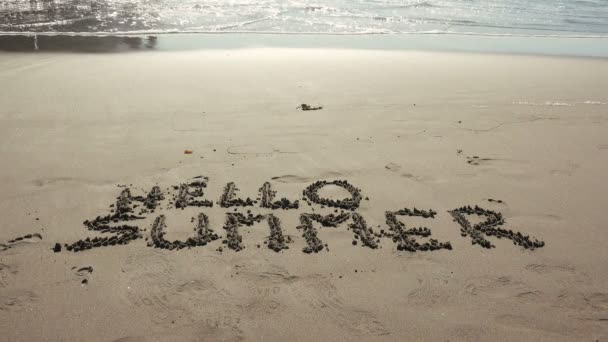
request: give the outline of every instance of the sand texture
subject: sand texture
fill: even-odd
[[[109,54],[2,53],[0,61],[0,341],[326,341],[485,340],[606,341],[608,337],[608,236],[605,214],[608,207],[608,61],[599,59],[572,59],[525,56],[307,49],[239,49]]]

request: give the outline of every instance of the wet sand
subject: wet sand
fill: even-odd
[[[251,48],[272,48],[276,49],[291,48],[367,50],[416,51],[425,51],[471,53],[515,54],[538,56],[556,56],[608,58],[608,45],[605,38],[598,37],[570,38],[543,36],[532,37],[524,36],[509,36],[445,34],[409,34],[357,35],[305,34],[221,33],[194,34],[188,33],[135,35],[131,34],[116,35],[111,33],[78,32],[74,35],[52,32],[43,34],[27,33],[3,33],[0,37],[0,52],[105,52],[178,51],[193,51],[215,49],[221,50]]]
[[[213,50],[119,54],[0,53],[0,216],[0,341],[88,340],[93,341],[322,340],[605,340],[608,336],[608,285],[605,218],[608,164],[608,62],[604,60],[503,55],[313,49],[219,49]],[[348,183],[315,184],[322,180]],[[302,110],[302,104],[322,109]]]

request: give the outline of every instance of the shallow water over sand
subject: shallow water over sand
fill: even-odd
[[[489,1],[451,0],[333,0],[318,2],[299,0],[287,2],[276,0],[203,1],[199,0],[100,0],[96,1],[72,0],[0,0],[0,32],[67,32],[132,33],[191,32],[251,32],[337,34],[392,33],[461,33],[487,35],[608,36],[608,2],[604,0],[546,0],[531,2],[520,0],[493,0]]]

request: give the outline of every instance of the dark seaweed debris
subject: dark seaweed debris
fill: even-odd
[[[253,206],[254,203],[255,202],[248,197],[244,200],[239,198],[235,198],[236,193],[239,189],[236,186],[234,182],[229,182],[225,187],[222,195],[219,202],[220,206],[225,208],[233,206]]]
[[[322,250],[324,246],[327,247],[318,236],[318,231],[314,226],[314,221],[318,222],[324,227],[336,227],[350,218],[354,221],[348,227],[353,230],[356,240],[361,240],[363,246],[374,249],[378,247],[379,240],[375,240],[375,235],[373,231],[367,224],[364,218],[359,213],[342,213],[337,215],[331,214],[325,216],[316,214],[300,214],[300,225],[296,228],[302,231],[302,236],[306,240],[307,246],[303,248],[303,252],[308,254],[312,253],[316,253]],[[353,245],[357,245],[355,239]]]
[[[239,232],[238,228],[243,225],[250,226],[257,222],[263,220],[264,216],[260,215],[255,215],[249,214],[246,216],[240,213],[227,213],[224,228],[227,233],[226,239],[222,243],[227,244],[228,248],[232,249],[238,252],[246,247],[242,244],[242,237]]]
[[[267,240],[267,247],[275,252],[279,252],[284,249],[289,249],[287,243],[291,242],[291,238],[289,236],[286,238],[284,237],[281,225],[279,218],[271,214],[267,215],[267,220],[270,230],[270,235]]]
[[[86,220],[83,223],[87,229],[101,233],[115,233],[116,235],[101,238],[99,237],[82,239],[65,246],[68,251],[77,252],[93,248],[105,246],[111,246],[119,244],[126,245],[131,241],[142,237],[137,226],[124,225],[116,226],[111,226],[110,223],[115,223],[121,221],[130,221],[144,218],[142,217],[133,215],[132,201],[135,199],[131,196],[130,188],[122,190],[115,204],[115,210],[113,214],[104,216],[97,216],[93,221]]]
[[[163,200],[164,200],[164,196],[161,190],[158,186],[154,186],[151,190],[147,195],[146,197],[140,196],[135,196],[131,198],[134,200],[139,201],[143,203],[145,207],[151,210],[155,210],[159,203]]]
[[[261,198],[261,202],[260,206],[263,208],[278,209],[299,209],[299,201],[290,202],[287,198],[282,198],[277,201],[273,201],[277,191],[272,190],[271,184],[269,182],[265,182],[259,190]]]
[[[92,273],[93,271],[93,267],[91,266],[87,266],[79,268],[76,272],[77,275],[84,275],[88,273]]]
[[[297,109],[301,109],[303,111],[320,110],[324,107],[320,106],[311,106],[307,104],[301,104],[301,105],[297,107]]]
[[[175,207],[183,209],[189,206],[200,207],[212,207],[213,203],[212,201],[200,199],[204,194],[204,189],[207,186],[208,178],[202,176],[201,178],[190,182],[186,184],[180,184],[179,189],[178,195],[175,199]]]
[[[350,213],[341,213],[337,215],[329,214],[324,216],[316,213],[312,214],[304,214],[310,216],[311,219],[320,223],[324,227],[336,227],[350,218]]]
[[[378,247],[377,243],[373,234],[373,230],[367,226],[365,219],[361,215],[357,213],[353,213],[351,216],[353,221],[349,226],[353,231],[357,239],[361,240],[362,245],[370,248],[375,249]]]
[[[413,216],[411,217],[417,216],[425,218],[434,218],[437,213],[431,209],[427,211],[418,209],[414,207],[413,209],[406,208],[393,212],[395,215],[408,216]]]
[[[407,229],[406,225],[397,218],[397,216],[416,216],[426,218],[434,218],[436,212],[432,210],[427,211],[416,208],[412,209],[405,208],[400,210],[392,212],[390,211],[385,212],[386,222],[389,227],[390,233],[380,233],[393,238],[393,242],[397,243],[397,249],[401,251],[405,250],[410,252],[423,251],[433,251],[441,249],[445,249],[452,250],[451,242],[440,242],[435,239],[429,239],[429,242],[421,243],[417,242],[414,236],[418,236],[427,237],[431,235],[431,230],[426,227],[422,227]]]
[[[303,195],[313,202],[317,204],[346,209],[353,210],[359,207],[360,202],[362,198],[360,190],[349,183],[345,180],[336,180],[334,181],[317,181],[309,186],[303,191]],[[352,197],[350,198],[339,200],[335,200],[323,198],[318,195],[318,191],[326,185],[333,185],[341,187],[348,191]]]
[[[506,223],[501,213],[481,208],[476,205],[475,207],[465,206],[449,211],[455,222],[458,222],[461,227],[461,235],[464,237],[471,236],[473,245],[479,245],[485,248],[494,248],[495,246],[483,236],[495,236],[498,238],[506,238],[512,240],[515,245],[521,246],[525,249],[535,250],[533,249],[544,247],[545,243],[536,239],[532,239],[526,235],[499,227]],[[474,214],[487,217],[485,221],[477,224],[472,225],[468,220],[465,215],[472,215]]]
[[[313,252],[316,253],[322,250],[324,246],[322,241],[318,237],[318,231],[314,226],[312,217],[308,214],[300,214],[300,225],[296,228],[302,231],[302,237],[306,239],[307,246],[302,249],[303,252],[309,254]]]
[[[225,244],[231,249],[238,252],[246,247],[242,243],[242,237],[237,229],[243,225],[250,226],[266,218],[270,230],[270,234],[267,238],[265,242],[268,248],[276,252],[290,248],[286,245],[292,242],[291,237],[284,237],[281,222],[279,218],[271,214],[265,216],[261,215],[255,215],[250,214],[246,215],[239,213],[228,213],[224,227],[227,232],[227,238],[222,242]]]
[[[23,236],[21,236],[8,240],[6,244],[0,243],[0,251],[3,251],[12,248],[14,244],[15,244],[21,241],[34,238],[42,239],[42,238],[41,234],[37,233],[33,233],[35,234],[27,234]]]
[[[204,246],[213,241],[219,239],[218,235],[214,233],[213,229],[210,227],[208,217],[203,213],[199,213],[198,220],[196,227],[194,229],[196,232],[196,236],[188,238],[186,241],[175,240],[171,241],[164,239],[166,224],[166,219],[164,215],[161,215],[157,217],[152,225],[151,232],[152,241],[150,244],[157,248],[167,249],[172,250],[176,249],[177,250],[199,246]]]

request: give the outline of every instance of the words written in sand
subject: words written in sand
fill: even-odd
[[[378,249],[383,239],[391,239],[398,251],[419,252],[453,250],[450,241],[443,242],[432,238],[432,230],[426,227],[409,227],[401,220],[405,217],[416,217],[432,220],[439,214],[432,209],[403,208],[398,210],[385,211],[386,229],[370,227],[363,216],[356,211],[364,198],[361,190],[345,180],[323,181],[313,182],[303,190],[301,199],[308,204],[312,212],[300,213],[297,228],[307,245],[301,250],[305,253],[317,253],[330,248],[322,241],[315,224],[325,227],[337,227],[348,221],[346,229],[353,232],[352,245]],[[211,227],[208,216],[203,212],[192,218],[195,234],[187,239],[171,241],[165,238],[167,219],[163,213],[155,217],[146,240],[149,247],[173,250],[206,246],[214,244],[220,253],[226,248],[238,252],[245,248],[239,228],[266,221],[269,233],[262,242],[265,247],[278,253],[288,248],[294,240],[284,233],[281,221],[275,214],[277,210],[300,210],[300,201],[283,198],[276,200],[276,193],[269,182],[265,182],[260,188],[256,199],[238,197],[239,190],[234,182],[228,182],[216,204],[223,208],[235,208],[226,212],[222,236]],[[54,252],[60,252],[62,247],[71,252],[80,252],[99,247],[125,245],[142,238],[146,231],[133,223],[163,209],[184,209],[188,207],[214,207],[214,202],[204,198],[208,182],[208,177],[198,176],[187,182],[172,187],[171,198],[167,198],[159,186],[154,186],[147,194],[135,196],[126,186],[120,193],[115,203],[110,205],[110,213],[83,222],[88,230],[109,235],[101,237],[87,238],[68,244],[55,243]],[[449,211],[462,236],[471,239],[471,244],[493,249],[495,245],[487,238],[509,239],[515,245],[532,250],[543,247],[544,242],[504,227],[506,220],[500,212],[486,209],[476,205],[472,207],[467,205]],[[326,187],[340,187],[350,194],[343,199],[332,199],[320,195],[320,190]],[[250,209],[245,213],[238,212],[238,207],[254,207],[264,208],[272,213],[254,215]],[[334,213],[326,215],[314,213],[314,206],[334,208]],[[477,217],[478,223],[472,224],[469,217]]]

